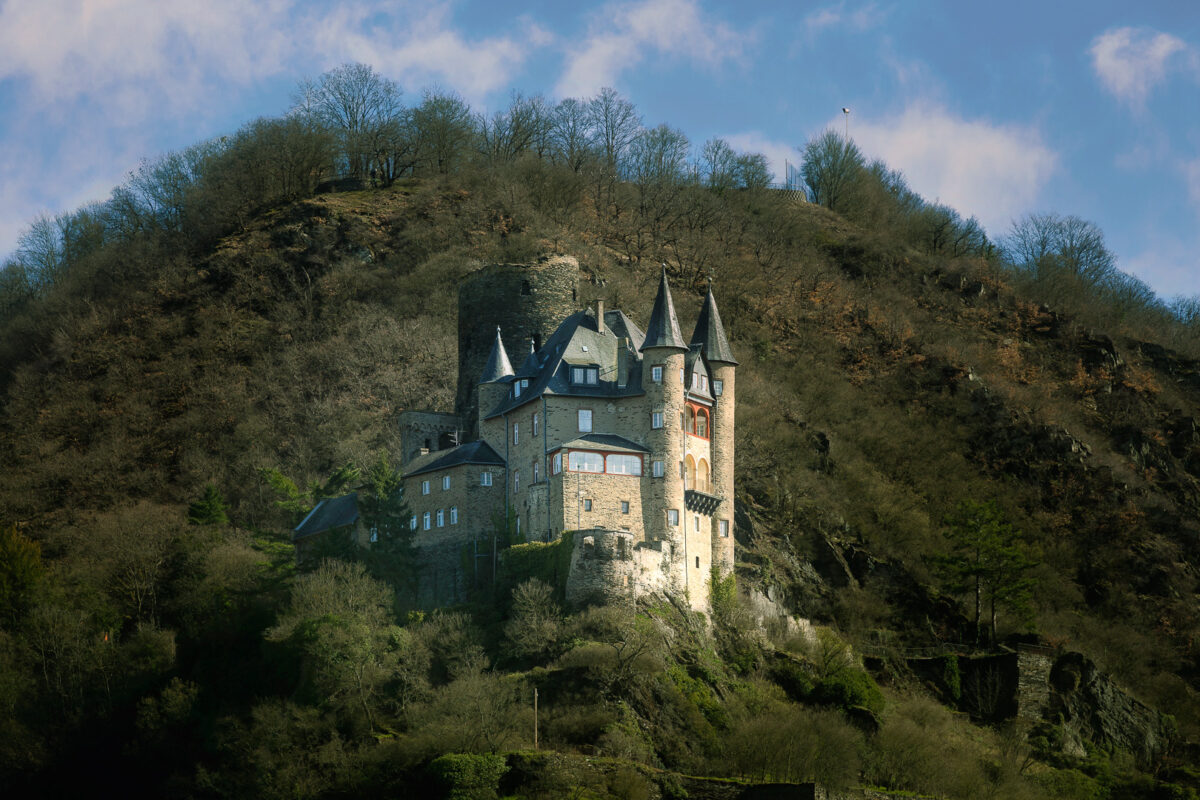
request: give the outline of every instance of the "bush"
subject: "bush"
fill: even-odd
[[[856,669],[845,669],[820,681],[811,692],[810,697],[814,701],[844,708],[856,706],[864,707],[875,713],[883,711],[884,701],[881,691],[873,679],[864,671]]]
[[[497,755],[447,754],[434,759],[429,766],[429,770],[445,788],[447,800],[489,800],[498,796],[497,791],[501,777],[507,772],[505,757]]]

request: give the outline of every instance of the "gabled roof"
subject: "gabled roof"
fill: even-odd
[[[645,340],[640,349],[642,351],[654,347],[669,347],[683,350],[687,349],[681,334],[668,283],[665,267],[664,267],[653,309],[647,328]]]
[[[628,351],[626,361],[629,371],[624,387],[620,385],[617,373],[620,361],[621,338],[629,338],[631,347],[644,336],[634,323],[618,311],[605,312],[605,333],[599,332],[595,317],[590,312],[580,311],[565,319],[537,353],[531,356],[518,374],[521,379],[528,378],[529,383],[516,398],[511,393],[484,417],[495,417],[547,395],[593,397],[602,398],[642,395],[641,360],[636,350]],[[571,366],[595,365],[599,367],[599,383],[591,385],[572,384],[570,370]]]
[[[697,395],[711,399],[710,391],[703,389],[693,389],[692,377],[698,366],[708,376],[708,370],[703,357],[701,345],[694,343],[689,346],[688,352],[685,356],[685,384],[690,395]]]
[[[418,457],[411,462],[405,473],[406,478],[451,467],[468,464],[504,466],[504,461],[486,441],[478,440],[446,450],[439,451]]]
[[[292,542],[338,528],[354,525],[359,517],[357,505],[357,493],[352,493],[341,497],[324,499],[318,503],[292,532]]]
[[[607,434],[591,433],[563,443],[561,447],[573,449],[584,449],[614,451],[650,452],[647,448],[633,441],[621,436],[613,434]]]
[[[479,383],[487,383],[499,380],[514,375],[513,370],[502,341],[500,328],[497,326],[495,339]]]
[[[725,363],[734,365],[738,363],[733,356],[717,308],[715,300],[710,287],[699,315],[691,341],[693,345],[700,344],[705,358],[709,363]]]

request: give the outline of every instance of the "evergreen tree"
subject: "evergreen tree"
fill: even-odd
[[[215,486],[210,484],[205,487],[203,497],[189,505],[187,519],[190,524],[214,526],[228,525],[227,506],[222,496]]]
[[[1026,614],[1032,580],[1027,573],[1037,563],[1026,554],[1021,532],[1012,526],[994,501],[981,502],[965,500],[946,519],[946,552],[934,557],[933,564],[945,581],[946,588],[953,593],[972,595],[974,602],[973,621],[976,645],[980,643],[980,628],[984,607],[988,607],[990,640],[995,643],[997,607],[1002,605],[1022,617]]]

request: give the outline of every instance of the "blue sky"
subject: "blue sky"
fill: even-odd
[[[1162,296],[1200,295],[1200,9],[1192,0],[1049,2],[796,2],[685,0],[520,3],[351,0],[334,4],[293,0],[0,0],[0,259],[33,218],[104,198],[140,160],[234,130],[252,117],[285,112],[296,82],[347,61],[363,61],[401,84],[412,102],[430,85],[460,92],[478,111],[502,107],[513,88],[561,99],[612,86],[636,104],[646,124],[668,123],[686,132],[696,148],[713,135],[768,155],[778,176],[805,141],[829,125],[844,127],[843,107],[850,107],[849,131],[865,152],[904,172],[914,190],[979,218],[993,238],[1003,235],[1015,218],[1032,211],[1074,214],[1099,224],[1122,268],[1142,278]]]

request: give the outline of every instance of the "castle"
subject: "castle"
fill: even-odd
[[[670,593],[687,598],[693,610],[708,611],[710,576],[729,574],[734,564],[734,451],[735,361],[710,288],[689,341],[682,336],[665,270],[644,332],[623,311],[596,306],[583,312],[576,310],[578,263],[562,256],[527,265],[492,265],[474,274],[460,289],[458,413],[408,411],[401,414],[403,487],[422,562],[417,601],[432,607],[462,600],[475,577],[494,569],[496,528],[505,524],[518,541],[550,542],[573,530],[566,594],[570,603]],[[528,351],[515,369],[509,353]]]

